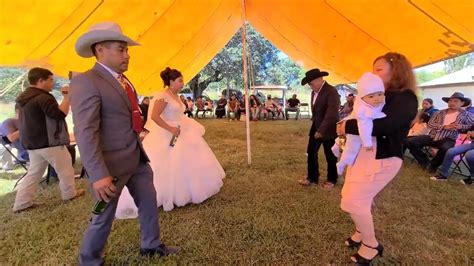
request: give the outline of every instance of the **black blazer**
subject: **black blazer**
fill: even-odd
[[[315,133],[318,132],[323,135],[323,140],[332,140],[337,137],[336,128],[336,124],[339,120],[339,116],[338,112],[340,104],[339,94],[335,88],[326,82],[325,83],[319,92],[315,103],[313,106],[313,92],[311,97],[312,117],[312,126],[309,135],[310,136],[314,137]]]
[[[417,113],[418,105],[418,101],[416,95],[410,91],[406,90],[401,92],[396,92],[390,91],[385,93],[386,97],[386,103],[382,111],[386,114],[386,118],[377,119],[373,120],[373,129],[372,136],[376,136],[377,144],[376,159],[383,159],[393,157],[398,157],[403,159],[403,154],[402,141],[406,138],[409,131],[410,125]],[[358,134],[357,120],[352,119],[347,121],[345,130],[347,134],[359,135]]]

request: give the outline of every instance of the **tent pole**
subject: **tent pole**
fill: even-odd
[[[247,153],[248,165],[251,165],[251,152],[250,131],[250,126],[249,113],[250,115],[249,101],[248,74],[247,65],[248,67],[247,56],[247,50],[246,48],[247,44],[246,17],[246,5],[245,0],[242,0],[242,19],[243,23],[242,34],[242,49],[243,71],[243,81],[244,85],[245,97],[246,121],[246,127],[247,149]]]

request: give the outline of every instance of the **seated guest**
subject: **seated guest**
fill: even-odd
[[[268,94],[264,107],[262,111],[264,118],[265,121],[268,117],[271,112],[272,115],[272,119],[275,120],[276,116],[275,110],[274,108],[273,101],[270,94],[269,96]]]
[[[211,112],[212,115],[214,105],[213,101],[210,99],[208,99],[205,103],[205,110]]]
[[[470,99],[469,98],[466,104],[466,107],[464,109],[469,112],[474,114],[474,107],[472,105],[472,100]]]
[[[253,121],[257,121],[260,116],[261,107],[261,103],[255,95],[251,95],[250,98],[250,104],[249,102],[250,107],[250,111],[251,117],[250,117]]]
[[[409,134],[408,132],[408,137],[411,137],[423,135],[428,135],[429,131],[427,124],[430,118],[430,114],[422,112],[424,113],[419,113],[418,117],[416,118],[414,123],[410,129]]]
[[[467,139],[465,143],[451,148],[447,151],[443,161],[441,165],[441,169],[434,176],[430,177],[431,180],[438,181],[446,181],[449,174],[449,170],[451,166],[455,157],[461,154],[465,154],[465,158],[469,166],[470,176],[462,181],[465,184],[472,184],[472,180],[474,176],[474,131],[469,131],[467,134]]]
[[[238,109],[238,113],[239,119],[238,119],[240,122],[240,117],[241,119],[242,115],[246,115],[246,102],[245,104],[246,95],[245,95],[241,98],[243,99],[239,102]]]
[[[297,100],[297,96],[298,95],[294,94],[291,99],[290,98],[287,102],[287,106],[285,112],[285,116],[287,120],[289,119],[288,112],[296,112],[296,115],[295,120],[299,120],[298,119],[300,111],[299,105],[300,107],[300,102],[298,98]]]
[[[348,94],[346,98],[346,103],[344,104],[339,112],[339,119],[341,120],[348,116],[348,115],[352,113],[353,108],[355,100],[355,98],[354,94],[350,93],[352,94]]]
[[[201,96],[197,97],[196,103],[196,107],[197,109],[195,114],[196,118],[200,118],[198,116],[199,112],[202,112],[203,114],[203,116],[205,116],[205,112],[206,110],[205,105]]]
[[[184,113],[185,114],[189,117],[190,117],[194,116],[192,114],[192,108],[190,111],[188,104],[188,103],[184,95],[180,95],[180,99],[183,104],[185,108]]]
[[[412,137],[406,140],[406,146],[419,164],[421,166],[427,169],[430,173],[434,173],[441,164],[448,149],[453,147],[460,131],[470,129],[474,122],[474,115],[460,108],[466,103],[467,98],[462,93],[456,92],[450,97],[443,97],[442,100],[448,103],[448,108],[435,113],[428,123],[429,135],[424,135]],[[421,149],[426,146],[436,147],[438,150],[435,157],[429,163],[427,156]]]
[[[150,98],[148,97],[144,97],[140,105],[139,105],[142,115],[143,125],[145,125],[147,120],[148,115],[148,111],[150,102]]]
[[[430,98],[425,98],[422,103],[422,112],[427,113],[431,118],[436,112],[440,111],[438,109],[434,108],[433,104],[433,100]]]
[[[276,97],[274,97],[272,102],[274,107],[275,113],[276,111],[276,118],[279,118],[281,113],[281,115],[284,120],[285,116],[284,115],[282,106],[281,106],[278,98]]]
[[[186,99],[188,109],[191,113],[190,117],[194,117],[193,116],[192,112],[194,108],[194,103],[191,97],[187,97],[187,101]]]
[[[20,141],[19,122],[19,104],[15,104],[15,115],[13,118],[9,118],[3,121],[0,125],[0,134],[3,138],[3,142],[17,149],[17,157],[20,162],[15,162],[16,163],[23,163],[29,161],[28,151],[23,147]],[[12,160],[12,156],[0,145],[0,155],[2,167],[5,171],[13,169],[14,163]]]
[[[227,112],[228,118],[230,119],[234,119],[240,120],[239,103],[237,99],[235,94],[232,94],[230,99],[228,103]]]
[[[408,139],[409,139],[416,136],[427,135],[429,134],[429,130],[427,124],[430,118],[430,116],[426,113],[419,112],[412,125],[410,129],[407,137],[403,141],[403,155],[406,152]]]
[[[225,108],[227,104],[227,100],[225,99],[225,95],[221,95],[221,98],[218,100],[216,109],[215,113],[217,118],[220,119],[224,117],[225,115]]]

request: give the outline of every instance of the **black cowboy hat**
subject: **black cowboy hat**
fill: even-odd
[[[459,99],[464,102],[463,107],[467,106],[471,103],[471,99],[463,96],[465,95],[459,92],[456,92],[452,94],[451,97],[442,97],[442,100],[448,103],[451,98],[455,98]]]
[[[315,79],[325,76],[328,76],[329,74],[328,72],[322,71],[320,71],[317,67],[316,69],[312,69],[306,72],[304,77],[301,82],[301,85],[304,85],[310,82]]]

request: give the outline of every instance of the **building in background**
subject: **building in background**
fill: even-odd
[[[430,81],[420,84],[419,87],[421,90],[421,94],[423,98],[429,98],[433,99],[434,105],[437,109],[442,109],[447,108],[447,103],[443,102],[441,97],[446,97],[451,95],[455,92],[462,92],[465,96],[474,100],[474,67],[469,67],[452,73]]]

